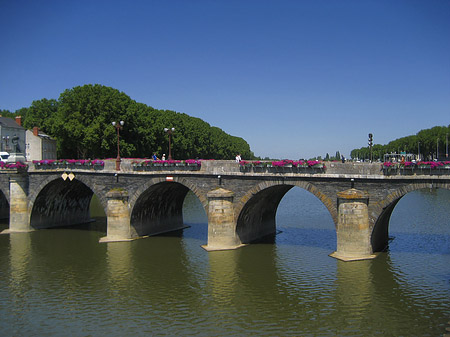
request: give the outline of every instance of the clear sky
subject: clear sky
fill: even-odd
[[[159,1],[79,0],[75,1],[57,0],[0,0],[0,108],[12,111],[30,106],[33,100],[56,98],[67,88],[97,83],[118,89],[137,101],[159,109],[168,109],[198,117],[232,135],[243,137],[257,156],[296,159],[340,152],[347,157],[352,149],[367,146],[367,134],[374,133],[374,143],[385,144],[394,139],[416,133],[422,129],[450,124],[450,0],[235,0],[171,0]]]

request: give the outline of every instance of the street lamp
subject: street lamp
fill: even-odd
[[[439,138],[437,138],[436,145],[436,160],[438,160],[439,156]]]
[[[167,129],[169,128],[164,128],[164,130],[167,134],[168,132],[169,138],[169,151],[168,160],[172,160],[171,151],[171,136],[172,134],[175,130],[175,128],[171,127],[173,128]]]
[[[416,159],[420,161],[420,142],[418,142],[418,159]]]
[[[446,135],[446,158],[448,158],[448,132]]]
[[[1,148],[2,146],[2,151],[9,151],[8,146],[10,145],[8,144],[10,137],[8,136],[3,136],[2,138],[3,140],[2,144]],[[3,141],[5,144],[5,147],[3,143]]]
[[[119,138],[120,138],[119,134],[119,130],[123,127],[124,123],[124,121],[121,121],[118,123],[114,121],[113,120],[112,125],[116,128],[117,132],[117,151],[116,166],[116,170],[119,171],[120,169],[120,161],[121,163],[120,155],[120,151]]]

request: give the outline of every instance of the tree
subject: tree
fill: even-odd
[[[29,108],[24,108],[16,112],[22,114],[24,126],[28,128],[37,127],[57,140],[58,148],[58,158],[113,158],[117,156],[117,129],[110,123],[124,121],[124,125],[120,132],[120,149],[122,157],[133,157],[150,158],[155,151],[160,157],[163,153],[168,154],[168,135],[164,132],[164,128],[176,128],[172,136],[172,157],[178,159],[184,158],[221,159],[233,159],[237,153],[241,153],[243,158],[254,159],[255,157],[248,143],[242,138],[229,135],[219,128],[211,126],[203,120],[170,110],[158,110],[144,104],[136,102],[124,93],[112,88],[96,84],[90,84],[65,90],[60,96],[58,100],[49,99],[34,100]],[[14,118],[15,114],[5,110],[1,110],[4,114]]]
[[[23,127],[30,129],[34,127],[38,127],[44,132],[51,134],[53,134],[57,131],[58,125],[57,117],[58,103],[54,98],[49,100],[44,98],[44,99],[33,101],[31,106],[27,110],[25,116],[23,116]]]
[[[0,109],[0,115],[1,117],[5,117],[14,119],[16,115],[16,114],[11,112],[8,110],[6,110]]]
[[[133,101],[125,94],[115,89],[97,84],[94,85],[87,85],[66,90],[60,95],[58,104],[59,104],[57,120],[59,121],[58,128],[54,133],[57,137],[60,144],[61,153],[66,156],[76,158],[115,157],[117,140],[116,129],[111,123],[114,121],[118,122],[122,120],[126,123],[124,130],[133,122],[127,118],[127,109]],[[130,155],[135,148],[127,140],[126,133],[122,133],[121,150],[124,156]]]
[[[385,145],[375,144],[373,147],[374,160],[379,159],[383,160],[384,154],[406,152],[412,154],[420,154],[420,159],[425,160],[431,160],[437,157],[443,157],[446,150],[446,135],[450,133],[450,125],[448,126],[437,126],[430,129],[421,130],[417,134],[399,138],[392,141]],[[366,147],[359,149],[355,149],[351,151],[351,158],[366,158],[370,148]]]

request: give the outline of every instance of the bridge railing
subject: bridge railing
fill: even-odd
[[[427,162],[390,162],[386,162],[382,164],[383,174],[386,175],[450,175],[450,161],[441,162],[433,161]]]
[[[393,163],[319,162],[310,162],[309,164],[297,165],[288,161],[281,162],[257,162],[259,161],[237,163],[233,160],[207,160],[151,161],[144,159],[121,159],[120,172],[138,172],[191,171],[210,174],[281,174],[348,175],[380,176],[409,175],[450,175],[450,162],[423,162],[411,164],[403,163]],[[17,169],[17,170],[40,171],[52,170],[61,171],[75,170],[92,171],[116,171],[116,159],[97,160],[51,160],[27,162],[22,169],[11,167],[18,164],[6,164],[0,167],[0,172]]]
[[[26,163],[28,166],[38,170],[50,170],[61,169],[63,170],[72,169],[101,170],[105,168],[105,160],[96,159],[94,160],[84,159],[80,160],[66,159],[57,159],[55,160],[35,160]]]
[[[198,171],[201,167],[201,160],[159,160],[137,159],[129,159],[125,158],[120,160],[120,171],[171,171],[175,170],[188,171]],[[107,159],[101,160],[97,159],[93,160],[83,160],[60,159],[56,160],[36,160],[31,162],[27,162],[26,165],[32,169],[30,170],[106,170],[104,171],[116,170],[116,159]]]
[[[313,174],[318,173],[325,173],[327,168],[325,164],[319,163],[310,166],[308,165],[296,165],[292,164],[280,165],[274,165],[270,163],[252,164],[254,163],[245,163],[240,165],[240,172],[267,173],[309,173]]]

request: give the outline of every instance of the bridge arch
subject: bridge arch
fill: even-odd
[[[248,243],[276,232],[276,213],[280,202],[283,197],[288,191],[294,187],[299,187],[311,193],[315,196],[325,205],[333,219],[334,223],[337,224],[337,210],[330,198],[324,194],[314,185],[306,181],[294,181],[290,182],[276,181],[265,181],[255,186],[242,197],[236,204],[235,212],[236,224],[236,233],[242,243]]]
[[[28,210],[30,219],[30,227],[35,229],[52,227],[57,226],[65,226],[89,222],[91,220],[90,213],[90,204],[93,194],[96,193],[104,210],[106,209],[106,201],[104,195],[94,187],[90,186],[89,181],[86,181],[82,176],[72,180],[68,179],[64,180],[60,175],[52,175],[47,177],[40,183],[38,187],[31,190],[29,196],[29,206]]]
[[[156,177],[149,180],[139,188],[129,199],[130,209],[130,223],[133,236],[155,235],[156,234],[178,230],[184,228],[182,210],[184,200],[190,189],[199,199],[206,213],[207,211],[207,200],[205,196],[198,191],[197,187],[181,177],[175,177],[168,181],[165,177]]]
[[[70,179],[66,179],[67,182],[74,182],[78,181],[82,183],[88,187],[99,199],[102,206],[104,210],[106,210],[107,202],[106,196],[104,192],[98,188],[96,184],[92,184],[92,181],[81,175],[77,175],[72,181]],[[48,175],[45,179],[41,180],[38,186],[29,191],[30,208],[32,208],[34,202],[36,198],[47,185],[52,182],[60,179],[64,181],[61,176],[61,175],[58,174],[54,175]]]
[[[403,186],[390,193],[382,200],[372,207],[372,211],[369,215],[371,221],[374,225],[372,230],[371,243],[373,252],[381,251],[387,246],[389,238],[389,223],[393,210],[402,197],[409,193],[417,190],[433,188],[441,188],[450,190],[450,183],[432,182],[418,182]]]

